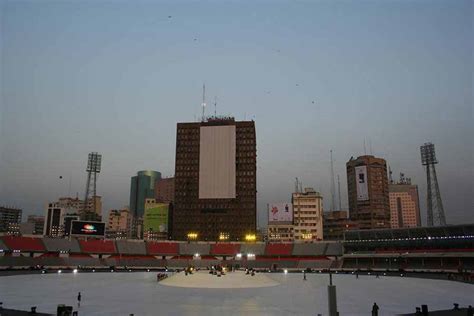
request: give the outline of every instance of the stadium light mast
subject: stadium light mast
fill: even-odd
[[[86,170],[88,174],[85,195],[83,210],[83,217],[88,213],[88,202],[92,192],[93,204],[93,212],[96,213],[96,199],[97,177],[101,170],[101,160],[102,156],[96,152],[91,152],[88,156],[88,161]]]
[[[445,215],[438,182],[437,177],[435,166],[438,162],[436,158],[434,144],[430,143],[426,143],[420,147],[422,165],[426,166],[427,186],[427,226],[434,226],[435,222],[440,226],[446,225]],[[436,208],[436,213],[434,212]]]

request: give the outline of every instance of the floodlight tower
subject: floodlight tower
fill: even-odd
[[[446,221],[441,196],[437,179],[436,171],[435,166],[438,162],[435,155],[435,149],[434,144],[430,143],[426,143],[420,147],[421,155],[422,165],[426,166],[427,182],[427,226],[434,226],[435,221],[440,225],[446,225]],[[435,215],[433,205],[435,204],[436,213]]]
[[[101,160],[102,156],[96,152],[91,152],[88,156],[88,161],[86,170],[88,174],[86,188],[83,211],[85,215],[88,211],[88,202],[92,192],[93,204],[93,212],[96,212],[96,191],[97,177],[100,172],[101,168]]]

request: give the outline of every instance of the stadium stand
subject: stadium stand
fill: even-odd
[[[209,255],[210,253],[210,244],[208,243],[180,243],[179,246],[179,254],[182,255],[192,255],[196,254],[205,255]]]
[[[240,251],[243,255],[251,254],[258,255],[263,255],[265,254],[265,250],[266,244],[264,243],[247,244],[243,243],[245,244],[241,244]]]
[[[302,269],[308,269],[306,268],[314,269],[318,269],[325,270],[331,268],[332,262],[331,260],[300,260],[299,262],[298,260],[297,268]]]
[[[96,240],[90,239],[92,240],[79,240],[80,245],[82,252],[86,253],[103,254],[111,254],[116,253],[115,245],[113,241],[111,240]]]
[[[328,243],[327,249],[326,250],[325,255],[330,256],[341,256],[343,253],[343,248],[341,243]]]
[[[217,243],[211,245],[210,254],[215,255],[223,255],[234,256],[238,253],[240,253],[240,244],[232,243]]]
[[[90,256],[82,254],[80,255],[71,255],[68,257],[63,259],[66,264],[66,265],[74,267],[82,266],[83,267],[97,267],[104,266],[104,264],[98,259],[100,258],[94,258]]]
[[[42,240],[44,244],[47,251],[50,252],[59,252],[63,251],[73,253],[80,253],[81,251],[78,241],[75,239],[70,239],[72,240],[67,239],[51,238],[44,237]]]
[[[266,245],[265,251],[265,255],[270,256],[289,256],[292,254],[293,244],[291,243],[270,243]]]
[[[304,243],[306,244],[299,243],[295,243],[293,247],[292,255],[297,256],[324,256],[326,252],[326,250],[328,243],[319,242],[317,243]]]
[[[14,267],[22,269],[23,268],[28,268],[37,264],[37,260],[36,259],[32,257],[18,256],[1,256],[0,259],[0,267],[5,268]]]
[[[139,255],[146,255],[147,253],[145,242],[141,241],[142,240],[137,241],[117,240],[116,243],[117,251],[122,254]]]
[[[18,250],[28,252],[43,252],[46,250],[42,242],[42,238],[36,238],[17,236],[4,236],[0,238],[6,245],[10,250]]]
[[[150,255],[163,255],[161,256],[178,255],[179,253],[179,244],[174,242],[153,242],[148,241],[146,244],[147,253]]]

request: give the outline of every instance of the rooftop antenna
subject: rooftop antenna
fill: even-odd
[[[296,177],[295,180],[295,193],[298,193],[299,191],[299,184],[298,177]]]
[[[389,183],[392,184],[394,183],[392,175],[392,171],[390,165],[389,168]]]
[[[214,117],[217,117],[217,96],[215,96],[214,101]]]
[[[338,173],[337,177],[338,189],[338,193],[339,205],[338,210],[340,211],[342,210],[341,199],[340,181],[340,178]]]
[[[370,154],[373,155],[372,147],[372,143],[370,137],[369,140],[369,146]]]
[[[333,156],[333,152],[334,151],[330,150],[331,169],[331,211],[334,211],[335,209],[335,185],[334,172],[333,161],[334,163]]]
[[[367,155],[366,146],[366,141],[364,137],[364,155]]]
[[[202,106],[202,122],[204,122],[205,118],[205,109],[206,105],[205,96],[205,84],[203,84],[203,98],[201,106]]]

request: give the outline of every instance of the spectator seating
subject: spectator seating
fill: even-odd
[[[160,255],[164,256],[177,255],[179,254],[179,248],[178,243],[172,242],[155,242],[147,241],[146,244],[147,253],[150,255]]]
[[[179,246],[179,254],[182,255],[193,255],[197,253],[201,255],[209,255],[210,253],[210,244],[208,243],[180,243]]]
[[[335,243],[328,243],[328,247],[327,247],[325,255],[330,256],[340,256],[344,253],[343,252],[342,244],[337,242],[333,242]]]
[[[300,260],[298,263],[297,268],[301,269],[305,269],[309,268],[314,269],[322,269],[320,270],[326,269],[324,270],[331,268],[332,261],[330,260]]]
[[[318,242],[316,243],[296,243],[294,244],[292,254],[295,256],[324,256],[328,245],[328,243]]]
[[[51,238],[44,237],[43,239],[42,239],[46,249],[49,252],[55,252],[66,251],[72,253],[80,253],[81,251],[77,239],[73,238],[70,241],[69,239]]]
[[[98,267],[103,266],[99,258],[94,258],[90,256],[86,255],[70,255],[69,257],[65,258],[64,259],[66,265],[71,266],[94,267]]]
[[[15,267],[18,268],[24,268],[31,267],[37,265],[37,261],[32,257],[18,256],[0,256],[0,267],[3,268]]]
[[[133,241],[135,240],[118,240],[116,241],[116,245],[118,252],[119,253],[123,254],[138,255],[147,255],[145,242],[141,240]]]
[[[293,244],[291,243],[270,243],[266,245],[265,251],[265,255],[270,256],[289,256],[292,254]]]
[[[265,246],[267,246],[263,243],[256,243],[252,244],[242,243],[240,249],[240,253],[242,253],[242,255],[253,254],[258,256],[259,255],[264,255],[265,253]]]
[[[109,253],[110,254],[116,253],[115,245],[113,241],[111,240],[106,240],[92,239],[90,240],[81,240],[79,241],[82,252],[86,253],[105,254]]]
[[[41,238],[24,237],[16,236],[4,236],[0,237],[6,245],[10,250],[18,250],[26,252],[43,252],[46,250],[42,242]]]
[[[240,244],[232,243],[217,243],[211,245],[210,254],[215,255],[221,255],[234,256],[238,253],[240,253]]]

